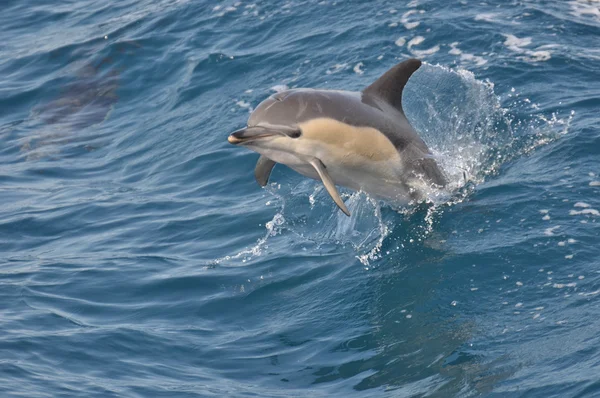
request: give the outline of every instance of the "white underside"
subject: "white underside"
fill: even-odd
[[[327,172],[336,185],[367,193],[375,197],[391,200],[397,203],[407,203],[410,199],[407,184],[401,180],[402,168],[399,159],[395,159],[383,161],[373,161],[366,159],[355,159],[351,162],[341,162],[332,155],[315,153],[314,156],[324,164]],[[286,165],[302,175],[313,179],[320,180],[317,172],[304,155],[265,148],[256,147],[252,149],[278,163]]]

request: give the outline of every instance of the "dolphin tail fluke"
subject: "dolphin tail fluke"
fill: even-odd
[[[323,183],[326,189],[336,204],[347,216],[351,215],[340,196],[335,185],[333,181],[327,172],[323,163],[317,158],[314,158],[308,161],[314,168],[317,172]]]
[[[254,174],[257,181],[259,185],[263,187],[267,185],[272,170],[276,163],[272,160],[266,157],[261,155],[258,160],[256,165]]]

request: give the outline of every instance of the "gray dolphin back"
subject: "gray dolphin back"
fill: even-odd
[[[402,92],[411,75],[420,67],[421,61],[414,59],[410,59],[393,67],[362,92],[354,92],[334,90],[294,89],[284,91],[273,95],[259,105],[252,114],[248,122],[249,127],[259,125],[277,127],[284,126],[291,127],[315,118],[331,118],[343,123],[359,127],[372,127],[378,129],[391,141],[398,151],[403,151],[409,144],[425,153],[429,152],[425,144],[407,120],[402,108]]]

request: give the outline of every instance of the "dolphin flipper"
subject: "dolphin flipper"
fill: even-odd
[[[317,172],[323,183],[326,189],[336,204],[347,216],[351,215],[340,196],[334,183],[329,175],[326,170],[324,164],[320,160],[316,158],[311,158],[309,162]]]
[[[267,185],[272,170],[276,163],[270,159],[266,157],[261,155],[258,160],[255,169],[255,178],[259,185],[263,187]]]

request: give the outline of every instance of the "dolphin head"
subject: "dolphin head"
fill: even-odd
[[[307,130],[306,123],[312,120],[327,119],[342,121],[348,118],[349,109],[357,109],[357,104],[361,104],[361,93],[345,92],[330,90],[318,90],[301,88],[288,90],[274,94],[259,104],[249,117],[247,127],[230,134],[228,138],[229,143],[236,145],[244,145],[257,152],[264,153],[260,149],[269,148],[275,150],[283,150],[287,152],[301,152],[303,146],[320,139],[318,132]]]
[[[245,145],[256,151],[258,147],[275,146],[285,143],[289,140],[294,140],[300,138],[302,134],[301,130],[298,125],[299,107],[298,99],[290,95],[293,90],[277,93],[264,100],[252,113],[245,128],[236,131],[230,134],[228,138],[228,142],[235,145]]]
[[[302,115],[302,106],[306,106],[302,97],[294,94],[294,90],[289,90],[284,92],[276,93],[259,104],[249,117],[246,127],[231,133],[228,138],[228,142],[232,144],[245,147],[261,154],[266,155],[278,162],[286,164],[290,162],[294,163],[294,159],[289,158],[301,151],[303,137],[302,128],[298,125]]]
[[[299,129],[290,128],[289,126],[279,126],[257,125],[255,126],[248,126],[230,134],[228,138],[228,142],[235,145],[242,145],[250,147],[263,146],[268,142],[277,142],[287,138],[294,139],[300,137],[301,133]]]

